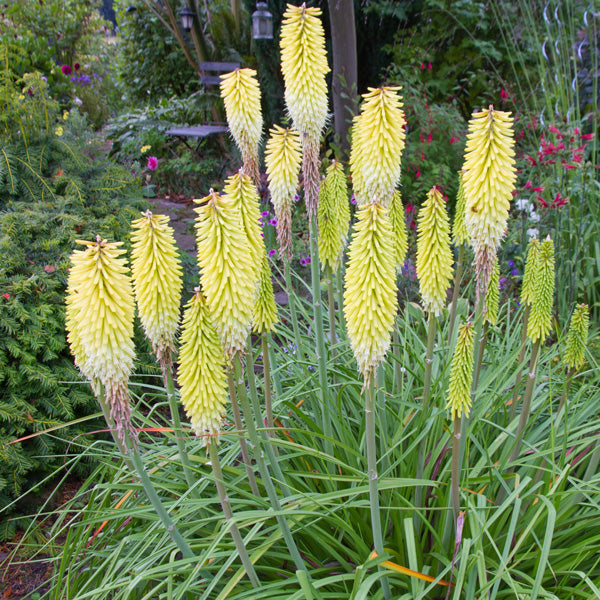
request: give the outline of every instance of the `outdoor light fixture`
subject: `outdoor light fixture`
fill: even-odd
[[[257,2],[256,9],[252,16],[252,35],[253,39],[273,39],[273,19],[272,15],[269,11],[266,2]]]
[[[194,16],[195,18],[195,12],[191,10],[186,6],[178,13],[180,18],[182,27],[185,32],[190,32],[193,26]]]

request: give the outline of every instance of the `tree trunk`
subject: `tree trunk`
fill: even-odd
[[[333,62],[332,90],[335,132],[344,156],[339,158],[346,159],[350,145],[349,140],[349,131],[353,117],[356,112],[357,78],[357,62],[354,5],[353,0],[328,0],[331,29]]]

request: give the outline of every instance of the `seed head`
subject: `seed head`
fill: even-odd
[[[459,334],[454,354],[451,365],[449,388],[447,392],[448,401],[445,409],[451,408],[452,420],[457,417],[461,418],[463,414],[468,417],[470,413],[471,401],[471,389],[473,377],[473,349],[474,341],[473,328],[472,323],[468,322],[462,324],[459,329]]]
[[[552,319],[552,309],[554,290],[554,244],[548,235],[548,238],[541,243],[537,263],[537,267],[534,282],[534,292],[528,324],[527,335],[534,342],[538,340],[543,343],[551,329]]]
[[[401,197],[400,192],[396,191],[391,198],[389,214],[393,233],[393,243],[395,250],[396,271],[400,272],[404,263],[408,249],[407,235],[404,209]]]
[[[585,349],[587,341],[589,324],[589,309],[587,304],[578,304],[573,313],[569,329],[564,357],[564,362],[569,369],[580,369],[585,362]]]

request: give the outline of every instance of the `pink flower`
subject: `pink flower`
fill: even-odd
[[[420,68],[421,66],[421,70],[424,70],[425,69],[425,65],[424,62],[422,62]]]
[[[574,129],[574,133],[577,135],[581,134],[580,133],[580,131],[578,127],[575,127]]]
[[[536,160],[532,157],[528,155],[525,155],[525,159],[529,162],[531,166],[535,166],[537,164]]]
[[[80,64],[76,62],[73,66],[74,66],[75,71],[78,71],[80,68]]]
[[[428,70],[432,70],[432,64],[430,61],[428,64]]]
[[[10,294],[8,293],[3,293],[2,295],[5,299],[9,300],[10,298]]]
[[[61,70],[64,76],[65,75],[70,75],[72,71],[71,67],[69,65],[65,64],[63,66],[62,64]]]
[[[454,137],[456,136],[451,136],[450,140],[450,144],[452,144],[456,142],[457,140],[458,139]]]
[[[503,89],[501,89],[500,94],[501,99],[507,99],[508,97],[508,93]]]
[[[430,133],[428,134],[427,143],[431,143],[432,139],[432,133]]]
[[[574,165],[567,163],[563,159],[562,164],[563,168],[568,169],[575,169],[578,168]]]
[[[275,255],[276,251],[275,249],[271,249],[270,251],[269,249],[268,256],[270,257],[274,255]]]
[[[421,175],[420,170],[417,170],[415,176],[417,178],[419,178]]]
[[[555,134],[561,135],[561,133],[555,126],[551,124],[549,127],[549,131]]]
[[[584,140],[590,140],[594,138],[594,133],[587,133],[589,134],[585,134],[581,135],[581,139]]]
[[[532,182],[529,180],[528,180],[525,185],[525,189],[532,189]]]
[[[157,169],[158,165],[158,160],[157,158],[153,156],[149,156],[148,158],[147,167],[150,171],[154,171]]]

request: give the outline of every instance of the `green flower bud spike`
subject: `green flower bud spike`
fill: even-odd
[[[541,243],[537,263],[537,268],[534,283],[534,297],[532,302],[530,315],[528,323],[527,336],[534,342],[539,340],[542,344],[551,330],[552,320],[552,309],[554,290],[554,245],[549,236]]]
[[[424,309],[438,317],[446,304],[447,290],[452,279],[453,267],[453,260],[450,244],[449,222],[445,202],[437,187],[433,187],[428,194],[425,202],[419,212],[417,230],[417,255],[416,268]]]
[[[276,125],[270,132],[270,137],[266,145],[265,160],[270,194],[274,209],[277,222],[277,238],[280,248],[280,255],[286,255],[289,261],[292,257],[291,224],[292,202],[298,188],[299,175],[302,159],[301,148],[298,133],[292,128],[284,129]]]
[[[401,197],[400,192],[396,191],[393,195],[391,200],[389,213],[393,234],[393,239],[395,251],[396,269],[398,273],[401,271],[408,251],[408,244],[405,217],[404,208]]]
[[[132,243],[132,261],[131,266],[134,291],[141,323],[164,372],[171,367],[171,354],[174,349],[174,339],[178,328],[182,282],[182,272],[172,229],[169,225],[169,217],[162,215],[153,215],[150,211],[146,211],[141,218],[133,222]]]
[[[405,134],[404,127],[406,123],[398,87],[383,87],[379,88],[369,88],[369,92],[364,95],[360,114],[355,117],[352,129],[352,145],[350,159],[350,166],[355,196],[359,205],[375,200],[383,206],[388,207],[400,179],[401,156],[405,143]]]
[[[585,362],[585,347],[587,342],[589,323],[589,309],[587,304],[578,304],[573,313],[570,324],[563,361],[568,368],[577,370],[581,368]]]
[[[459,328],[458,338],[454,354],[451,365],[449,388],[447,392],[447,402],[446,409],[450,408],[452,420],[458,417],[461,418],[464,414],[467,418],[470,413],[471,403],[471,389],[473,378],[473,359],[474,335],[472,323],[468,322],[462,324]]]
[[[277,312],[271,275],[271,270],[266,252],[263,252],[257,295],[253,313],[253,330],[259,334],[273,331],[278,320],[277,316]]]
[[[456,202],[455,211],[455,216],[452,229],[452,236],[454,245],[459,246],[469,242],[469,234],[466,225],[466,218],[465,214],[466,206],[466,199],[464,187],[463,173],[462,170],[459,174],[459,185]]]
[[[525,265],[521,291],[521,304],[527,306],[531,306],[534,298],[535,278],[537,273],[540,244],[538,239],[534,237],[529,240],[526,262]]]
[[[202,205],[194,210],[199,214],[196,224],[200,281],[215,325],[228,358],[232,358],[237,352],[243,352],[250,328],[257,282],[256,265],[252,262],[253,252],[245,232],[239,207],[229,195],[218,196],[212,189],[209,196],[199,201]]]
[[[485,322],[492,326],[496,325],[498,319],[499,299],[499,270],[497,256],[494,265],[489,282],[486,298],[486,301],[484,313],[484,318]]]
[[[225,105],[227,119],[231,133],[242,154],[243,166],[244,170],[252,179],[255,185],[259,186],[258,157],[258,147],[262,134],[263,120],[261,111],[260,92],[255,70],[246,68],[221,75],[220,91]]]
[[[321,185],[319,192],[318,220],[319,240],[319,256],[324,269],[329,268],[334,273],[339,266],[340,261],[347,238],[350,219],[350,215],[347,180],[342,163],[333,160],[327,171],[326,177]]]
[[[196,287],[195,294],[185,307],[183,318],[178,367],[178,378],[181,395],[181,401],[190,420],[191,426],[196,435],[203,437],[204,445],[208,445],[209,436],[217,434],[221,431],[221,425],[226,412],[227,388],[226,361],[218,335],[212,324],[209,309],[202,292]]]
[[[514,156],[514,138],[510,113],[494,110],[491,105],[489,109],[474,113],[470,121],[463,168],[463,180],[466,202],[465,221],[474,250],[477,281],[477,297],[484,301],[497,249],[505,233],[512,194],[516,178],[516,172]]]
[[[392,229],[387,210],[374,202],[360,207],[352,241],[350,247],[345,281],[344,310],[347,326],[347,331],[358,365],[367,385],[390,346],[390,338],[397,310],[396,276],[395,271],[395,255],[392,240]]]
[[[128,384],[135,354],[133,339],[134,302],[131,282],[125,260],[121,255],[125,252],[118,247],[123,243],[110,243],[98,236],[95,242],[77,241],[87,249],[74,251],[71,256],[71,268],[68,281],[67,296],[67,322],[69,343],[82,372],[91,382],[95,392],[99,393],[98,381],[104,388],[104,394],[110,408],[110,417],[115,421],[117,437],[124,442],[127,430],[134,441],[137,435],[131,425]]]

